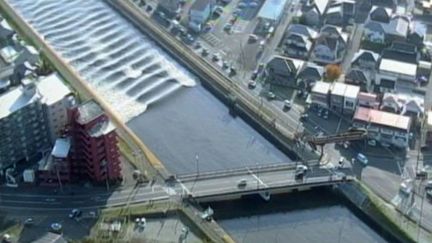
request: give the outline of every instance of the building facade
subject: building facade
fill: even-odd
[[[117,137],[115,128],[101,108],[95,101],[91,100],[73,108],[68,111],[69,125],[67,129],[72,138],[71,155],[71,164],[72,176],[75,178],[87,178],[94,182],[98,183],[121,180],[121,173],[119,156],[120,156],[119,150],[117,144]]]
[[[31,83],[12,90],[0,96],[0,171],[22,160],[27,160],[41,153],[49,151],[51,146],[50,141],[50,137],[41,96],[37,91],[35,83]]]
[[[368,137],[375,140],[380,143],[392,145],[402,148],[407,148],[409,144],[410,131],[411,127],[411,118],[406,116],[400,115],[378,110],[371,109],[363,107],[358,107],[354,115],[353,120],[353,126],[360,128],[366,128],[368,131]]]

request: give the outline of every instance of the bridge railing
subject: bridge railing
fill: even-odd
[[[302,162],[288,162],[290,163],[285,163],[263,164],[255,166],[246,166],[228,169],[217,170],[213,171],[195,173],[181,174],[176,175],[177,179],[181,181],[200,180],[232,176],[253,173],[257,174],[258,173],[274,171],[279,170],[294,170],[298,164],[302,164]]]

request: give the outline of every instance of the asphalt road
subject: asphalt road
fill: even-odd
[[[283,170],[267,172],[255,173],[251,171],[245,175],[236,175],[228,177],[200,180],[199,176],[195,182],[193,180],[181,183],[184,187],[185,192],[190,193],[195,197],[199,197],[239,192],[253,191],[257,189],[281,187],[286,186],[305,185],[305,184],[326,182],[330,180],[340,180],[342,174],[338,174],[334,171],[325,169],[313,168],[307,172],[303,180],[295,180],[295,170]],[[238,187],[238,182],[243,179],[246,180],[246,187]],[[340,172],[350,173],[348,169],[344,169]]]
[[[31,212],[38,211],[68,211],[74,208],[89,209],[111,207],[125,205],[128,203],[137,203],[146,202],[149,200],[164,200],[169,199],[169,195],[163,187],[157,185],[152,187],[145,187],[131,188],[121,191],[116,191],[111,194],[104,193],[89,195],[50,195],[34,193],[29,193],[25,194],[18,191],[14,193],[10,192],[6,193],[0,193],[0,209],[17,210],[23,210]]]

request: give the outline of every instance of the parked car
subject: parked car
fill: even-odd
[[[34,224],[34,222],[33,218],[30,217],[28,218],[24,221],[24,225],[29,226]]]
[[[257,81],[251,80],[248,82],[248,86],[251,90],[252,89],[256,88],[257,83],[255,82]]]
[[[300,120],[303,121],[307,121],[308,119],[308,114],[305,113],[301,115]]]
[[[276,97],[276,95],[272,92],[268,92],[267,96],[269,100],[270,99],[275,99]]]
[[[357,160],[365,166],[368,164],[368,160],[366,156],[364,154],[360,153],[358,153],[356,157]]]
[[[52,223],[51,226],[51,230],[56,233],[58,233],[62,231],[62,225],[59,223]]]
[[[404,180],[400,185],[400,191],[405,194],[408,195],[410,195],[412,191],[413,188],[412,181],[411,179],[407,179],[409,180]]]
[[[376,140],[372,139],[369,139],[371,140],[367,140],[369,141],[367,142],[369,146],[375,147],[377,143],[376,144]]]
[[[70,217],[71,219],[80,217],[82,213],[82,211],[78,209],[73,209],[69,215],[69,219]]]
[[[284,109],[289,110],[292,108],[292,105],[290,100],[284,100]]]
[[[256,35],[252,34],[250,34],[248,40],[249,43],[253,43],[257,42],[258,38]]]
[[[431,190],[432,188],[432,180],[430,180],[426,182],[425,189],[427,190]]]

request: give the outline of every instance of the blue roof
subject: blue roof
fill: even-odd
[[[288,0],[266,0],[259,12],[258,15],[259,18],[263,18],[276,21],[280,18],[287,1]]]

